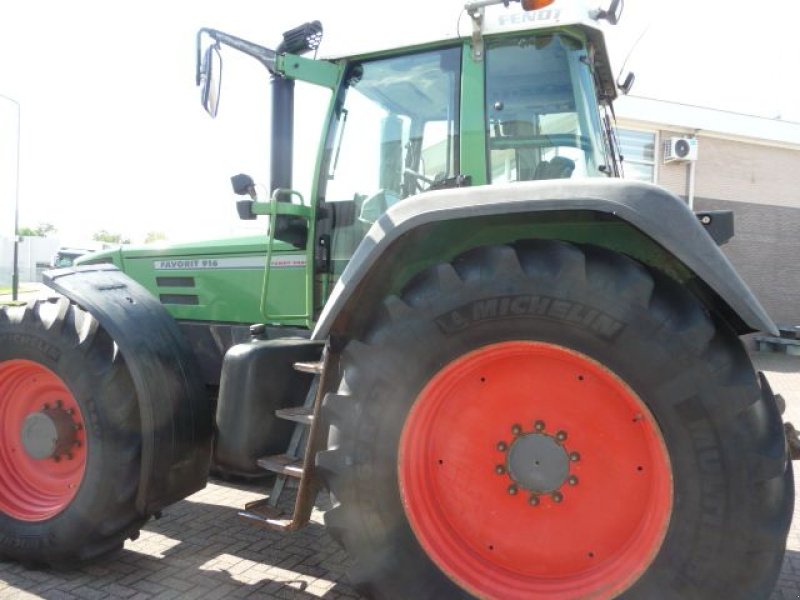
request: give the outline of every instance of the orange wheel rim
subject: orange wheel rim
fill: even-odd
[[[414,403],[401,434],[398,471],[401,498],[409,523],[426,553],[448,577],[473,594],[486,598],[611,598],[629,588],[653,562],[666,534],[672,507],[672,470],[660,429],[644,402],[614,373],[583,354],[552,344],[514,341],[490,345],[463,356],[444,367],[428,383]]]
[[[0,482],[0,512],[22,521],[41,521],[51,518],[65,509],[76,495],[84,475],[87,457],[83,415],[77,402],[61,378],[50,370],[36,362],[16,359],[0,363]]]

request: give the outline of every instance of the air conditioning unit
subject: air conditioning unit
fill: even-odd
[[[698,154],[698,144],[697,139],[693,138],[679,137],[672,137],[665,140],[664,149],[664,163],[679,161],[693,161],[697,160]]]

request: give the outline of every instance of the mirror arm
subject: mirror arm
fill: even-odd
[[[197,38],[197,60],[196,83],[199,85],[201,77],[200,69],[201,59],[201,38],[204,33],[216,42],[224,44],[254,58],[260,62],[274,75],[280,75],[276,67],[276,63],[277,53],[273,50],[217,30],[208,28],[203,28],[198,31]]]

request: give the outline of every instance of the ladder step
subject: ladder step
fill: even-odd
[[[298,528],[292,518],[287,518],[279,509],[270,505],[268,498],[247,503],[244,510],[238,512],[239,518],[246,522],[270,529],[276,531],[292,531]]]
[[[336,383],[327,374],[337,367],[331,367],[331,354],[326,346],[322,361],[293,363],[297,371],[317,375],[310,386],[303,406],[281,409],[274,412],[278,417],[296,422],[286,453],[257,459],[258,466],[268,471],[277,473],[271,495],[266,499],[247,504],[239,514],[243,520],[264,528],[286,532],[298,530],[309,523],[321,481],[315,475],[315,456],[325,446],[326,432],[319,422],[322,399],[331,392],[330,388]],[[276,507],[288,477],[298,480],[293,509],[290,516],[281,513]],[[301,448],[304,439],[305,447]]]
[[[307,407],[302,406],[298,407],[292,407],[275,410],[276,417],[286,420],[294,421],[306,425],[310,425],[313,421],[313,407]]]
[[[268,456],[257,459],[258,466],[265,470],[296,478],[301,478],[303,474],[303,459],[283,454],[278,455]]]
[[[317,375],[321,374],[323,370],[323,361],[317,361],[315,362],[294,362],[293,368],[297,371]]]

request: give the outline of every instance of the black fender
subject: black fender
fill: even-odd
[[[137,392],[142,428],[141,475],[136,501],[138,510],[145,515],[150,515],[204,487],[210,466],[213,423],[212,403],[202,383],[202,378],[192,350],[172,317],[146,289],[112,265],[100,264],[48,271],[44,275],[45,284],[68,298],[90,313],[111,336],[125,359]]]
[[[331,335],[347,336],[358,324],[361,315],[368,312],[363,305],[379,300],[392,289],[392,277],[404,269],[403,255],[413,254],[414,245],[443,231],[440,227],[458,227],[460,223],[479,218],[487,227],[534,222],[548,213],[561,215],[600,214],[606,219],[620,221],[637,230],[664,255],[676,261],[689,273],[693,289],[711,309],[722,315],[740,335],[761,330],[778,335],[775,324],[694,214],[679,197],[661,188],[647,183],[610,180],[550,180],[443,190],[424,193],[395,204],[374,223],[338,281],[316,325],[312,339],[324,339]]]

